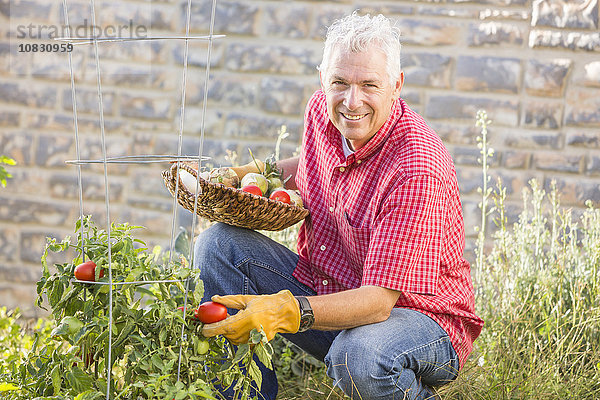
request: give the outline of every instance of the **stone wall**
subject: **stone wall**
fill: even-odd
[[[402,96],[432,124],[454,156],[461,186],[470,248],[479,216],[477,191],[481,178],[474,120],[477,109],[485,108],[493,122],[489,133],[494,152],[492,175],[502,177],[517,208],[521,190],[530,178],[538,178],[546,187],[553,178],[561,190],[563,204],[580,209],[586,199],[600,200],[600,44],[598,0],[372,1],[254,1],[230,0],[217,3],[214,33],[228,35],[213,42],[206,114],[203,118],[203,95],[208,48],[206,42],[190,40],[182,142],[185,155],[199,153],[203,121],[205,126],[202,150],[216,164],[227,164],[226,150],[236,150],[240,162],[248,160],[248,146],[261,158],[271,153],[281,125],[285,124],[290,134],[282,146],[282,156],[292,155],[300,141],[304,104],[319,84],[315,67],[320,61],[323,36],[330,22],[356,9],[371,13],[383,13],[397,21],[404,35],[403,66],[407,78]],[[65,26],[61,0],[0,0],[0,153],[14,158],[19,165],[8,168],[13,175],[6,188],[0,188],[0,305],[19,306],[31,315],[45,236],[62,237],[71,233],[79,211],[77,168],[64,162],[76,158],[77,141],[81,160],[102,158],[95,51],[93,45],[76,46],[71,53],[77,103],[78,140],[75,140],[69,66],[67,53],[18,52],[20,44],[60,43],[47,38],[63,35],[52,29]],[[180,128],[184,52],[184,41],[162,40],[99,45],[105,138],[108,156],[176,153]],[[108,169],[111,219],[148,227],[143,236],[150,244],[166,245],[170,236],[173,204],[159,177],[166,164],[109,164]],[[121,28],[121,35],[158,36],[185,35],[187,0],[95,1],[96,24],[110,34],[108,27]],[[84,211],[103,224],[105,212],[103,166],[87,165],[82,168]],[[192,0],[190,35],[197,36],[208,33],[212,1]],[[69,0],[69,25],[73,28],[92,25],[88,1]],[[179,211],[177,224],[189,223],[189,213]]]

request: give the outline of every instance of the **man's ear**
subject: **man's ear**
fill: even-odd
[[[404,80],[404,73],[402,70],[398,78],[395,83],[394,88],[393,95],[394,99],[398,99],[400,96],[401,90],[403,86]]]
[[[319,71],[319,75],[321,90],[323,91],[325,90],[324,85],[324,83],[323,78],[324,80],[323,72],[321,71]]]

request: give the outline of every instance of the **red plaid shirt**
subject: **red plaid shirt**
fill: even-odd
[[[462,367],[484,322],[474,314],[474,296],[469,263],[463,258],[464,242],[464,228],[456,174],[451,157],[434,131],[400,99],[394,103],[388,120],[367,144],[346,158],[343,151],[341,135],[329,120],[324,93],[317,90],[306,107],[303,145],[296,181],[305,205],[312,213],[300,229],[298,244],[299,261],[294,273],[296,278],[320,294],[332,293],[367,285],[374,285],[400,291],[400,296],[395,306],[417,310],[431,317],[448,333]]]

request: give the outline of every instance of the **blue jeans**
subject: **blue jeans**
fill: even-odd
[[[410,309],[394,308],[389,318],[383,322],[340,331],[327,331],[311,330],[300,333],[282,335],[316,358],[326,362],[328,376],[351,398],[373,399],[404,399],[417,400],[434,398],[431,387],[442,385],[456,378],[459,366],[458,359],[447,334],[438,324],[426,315]],[[194,266],[200,269],[205,288],[204,301],[209,300],[213,294],[271,294],[287,288],[295,295],[311,296],[316,294],[312,289],[295,279],[292,274],[298,260],[298,255],[284,246],[255,231],[217,223],[197,236],[195,245]],[[263,367],[263,382],[260,398],[275,399],[277,394],[277,379],[275,373]]]

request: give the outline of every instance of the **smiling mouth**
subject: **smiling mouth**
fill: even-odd
[[[343,117],[349,120],[355,121],[364,118],[367,114],[354,115],[343,113],[341,113]]]

